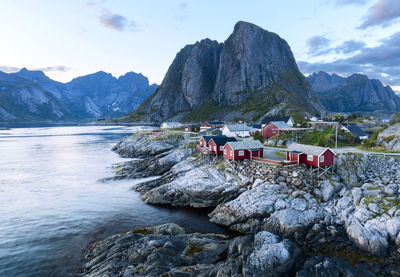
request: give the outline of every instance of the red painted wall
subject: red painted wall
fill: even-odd
[[[225,146],[223,145],[217,145],[216,144],[212,138],[209,142],[209,146],[211,150],[214,154],[221,155],[223,155],[223,149],[222,147],[222,151],[221,149],[220,151],[221,147]],[[214,148],[215,147],[217,148]]]
[[[320,162],[320,166],[329,166],[334,164],[334,162],[335,156],[333,152],[328,149],[328,150],[324,152],[321,156],[324,156],[324,162]]]
[[[201,138],[200,141],[200,145],[203,147],[208,147],[209,146],[207,142],[206,142],[204,138]]]
[[[263,137],[265,137],[269,138],[274,136],[279,135],[279,131],[277,127],[271,123],[270,123],[263,127],[262,133]]]
[[[251,155],[250,156],[250,151],[248,150],[237,150],[233,151],[234,155],[232,155],[229,153],[233,150],[232,149],[229,145],[230,144],[226,144],[224,148],[225,151],[226,149],[226,153],[223,154],[225,159],[226,158],[233,160],[239,160],[250,159],[250,158],[252,154],[252,157],[263,157],[263,149],[260,149],[260,151],[253,151]],[[244,152],[242,156],[239,156],[239,151],[243,151]]]
[[[298,159],[298,155],[297,153],[293,153],[289,151],[287,151],[286,154],[286,159],[289,161],[296,161],[297,163]]]

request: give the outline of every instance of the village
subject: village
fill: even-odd
[[[152,136],[161,136],[166,133],[175,132],[182,132],[190,136],[191,140],[197,142],[196,148],[199,153],[215,160],[219,159],[228,162],[237,162],[248,160],[258,163],[264,163],[272,165],[291,166],[302,164],[306,166],[310,172],[316,172],[318,177],[334,169],[335,157],[338,153],[353,152],[361,152],[368,153],[365,145],[371,144],[370,140],[377,138],[376,134],[382,130],[381,126],[369,129],[350,122],[343,122],[343,120],[319,120],[315,118],[297,118],[297,123],[292,116],[273,117],[267,116],[261,120],[261,123],[247,124],[240,122],[230,124],[220,121],[208,121],[201,124],[184,124],[177,122],[164,122],[159,129],[153,131]],[[400,154],[386,152],[380,153],[376,151],[370,153],[376,155],[380,154],[397,156]],[[370,135],[366,131],[362,130],[366,128]]]

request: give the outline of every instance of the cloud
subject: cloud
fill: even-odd
[[[359,50],[362,50],[366,45],[365,43],[361,41],[351,40],[347,40],[340,45],[332,49],[337,53],[341,53],[346,54],[352,53]]]
[[[327,54],[334,52],[335,53],[349,54],[360,50],[364,48],[366,44],[361,41],[352,40],[348,40],[344,42],[340,45],[335,47],[331,47],[332,40],[328,39],[323,34],[318,36],[314,36],[308,39],[306,43],[307,45],[307,52],[309,55],[314,57]]]
[[[367,75],[372,78],[378,78],[390,85],[399,86],[400,84],[400,31],[387,38],[380,41],[381,45],[374,47],[366,47],[360,43],[359,46],[359,52],[352,56],[347,58],[338,59],[332,62],[320,62],[312,63],[301,61],[299,63],[299,67],[303,73],[308,74],[317,71],[324,71],[346,75],[354,73],[362,73]],[[346,44],[354,44],[352,43],[343,43]],[[358,47],[353,47],[354,49]]]
[[[66,72],[71,70],[73,69],[67,66],[59,65],[57,66],[50,66],[42,68],[35,69],[35,70],[39,70],[45,72],[56,72],[54,71],[62,72]]]
[[[308,52],[310,55],[315,56],[323,54],[325,54],[331,51],[329,47],[331,43],[331,40],[322,35],[318,35],[320,36],[314,36],[308,39],[306,43],[307,44]]]
[[[106,0],[90,0],[86,2],[87,6],[91,7],[96,6],[102,5],[105,1]]]
[[[47,72],[66,72],[72,70],[72,68],[67,66],[61,65],[57,65],[59,66],[50,66],[39,68],[34,68],[29,70],[31,70]],[[6,72],[9,73],[16,72],[22,69],[21,67],[9,66],[0,66],[0,71]]]
[[[400,15],[400,0],[378,0],[369,10],[367,15],[366,15],[362,24],[357,28],[361,29],[365,29],[369,27],[376,26],[386,27],[391,25],[399,19]]]
[[[363,5],[369,2],[369,0],[336,0],[333,2],[337,5]]]
[[[8,73],[20,71],[19,70],[22,68],[11,66],[0,66],[0,71]]]
[[[129,20],[125,17],[119,14],[113,13],[112,12],[108,10],[104,10],[102,14],[100,15],[99,20],[104,26],[118,31],[138,31],[139,29],[138,25],[133,21]]]

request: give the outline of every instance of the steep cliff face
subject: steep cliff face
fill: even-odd
[[[170,67],[162,83],[155,93],[135,111],[123,119],[135,121],[161,121],[172,117],[195,120],[238,117],[255,120],[267,114],[282,114],[297,111],[313,114],[318,113],[323,110],[304,77],[299,71],[292,53],[288,44],[276,34],[264,30],[256,25],[245,22],[238,22],[235,26],[233,32],[225,42],[220,44],[218,42],[205,39],[193,45],[187,45],[179,52]]]
[[[379,80],[373,79],[368,79],[367,76],[359,74],[354,74],[348,77],[342,77],[335,74],[330,75],[324,72],[318,72],[307,77],[321,103],[329,110],[335,112],[393,112],[400,111],[400,97],[397,96],[389,86],[384,86]]]
[[[305,83],[302,87],[293,87],[293,82],[281,82],[285,79],[293,78],[296,81],[302,82],[302,77],[298,70],[297,65],[287,42],[275,34],[264,30],[256,25],[240,22],[235,25],[234,31],[230,37],[225,41],[221,55],[219,69],[213,99],[223,105],[234,106],[242,103],[256,91],[264,90],[273,87],[277,84],[281,84],[283,88],[289,90],[295,89],[306,97],[312,96]]]
[[[178,112],[183,111],[188,111],[197,108],[208,101],[213,90],[217,72],[221,47],[218,42],[206,39],[191,45],[187,45],[177,54],[166,75],[162,83],[155,92],[137,111],[137,115],[146,115],[146,121],[157,121],[165,119]]]

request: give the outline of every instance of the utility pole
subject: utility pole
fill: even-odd
[[[338,123],[336,123],[336,130],[335,134],[336,132],[335,139],[335,149],[337,149],[337,143],[338,129]]]

